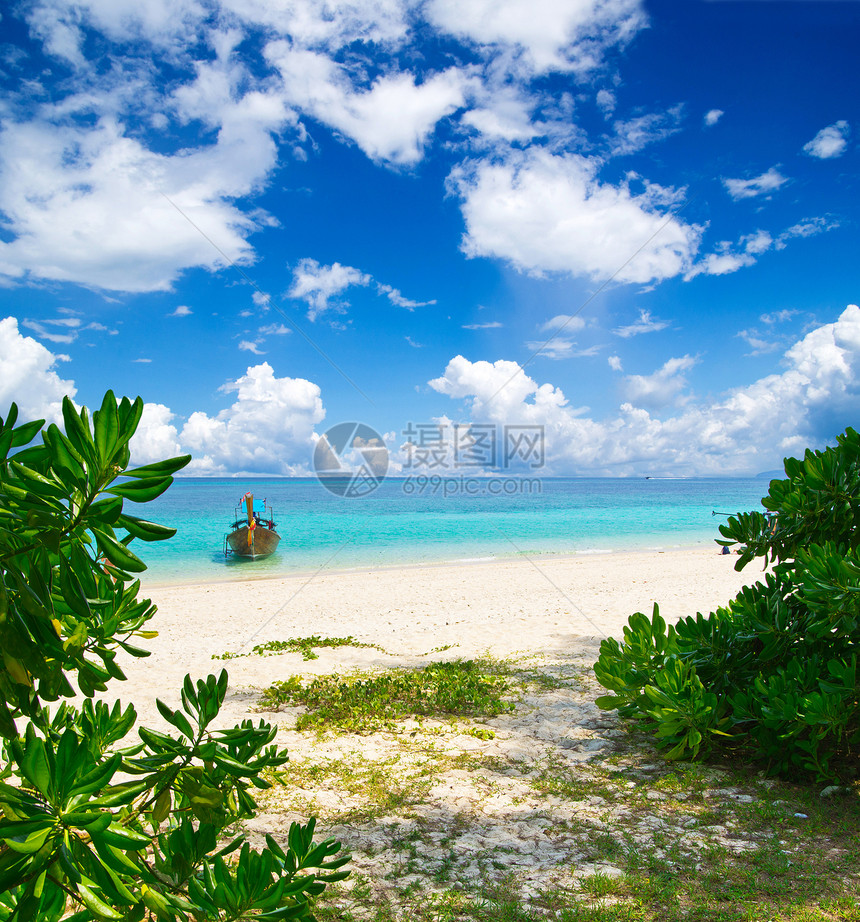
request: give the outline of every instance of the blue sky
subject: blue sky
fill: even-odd
[[[0,403],[55,419],[64,392],[81,404],[97,403],[105,389],[144,398],[147,408],[135,451],[139,461],[189,451],[194,474],[306,473],[318,434],[342,420],[359,420],[384,433],[395,468],[413,459],[403,433],[416,425],[542,426],[549,473],[619,475],[755,474],[858,423],[860,402],[860,318],[858,286],[858,48],[860,4],[849,0],[358,0],[336,4],[306,0],[30,0],[3,5],[0,23]]]

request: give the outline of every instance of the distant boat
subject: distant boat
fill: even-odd
[[[245,558],[254,559],[270,556],[277,548],[281,536],[276,532],[272,507],[268,505],[265,500],[255,502],[252,493],[248,492],[240,500],[235,509],[230,533],[225,536],[224,556],[234,555]]]

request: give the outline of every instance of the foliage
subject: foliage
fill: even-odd
[[[347,637],[323,638],[318,635],[313,635],[308,637],[269,641],[262,644],[255,645],[250,653],[232,652],[212,656],[213,659],[229,659],[253,655],[275,655],[285,652],[301,652],[304,661],[318,660],[318,655],[314,652],[315,648],[335,648],[345,646],[350,646],[358,648],[372,648],[385,652],[378,645],[359,642],[351,635]]]
[[[157,609],[138,595],[144,563],[129,547],[132,540],[153,541],[168,539],[175,531],[126,513],[125,502],[144,503],[164,493],[188,456],[131,469],[129,445],[144,409],[141,399],[117,401],[110,391],[93,417],[63,400],[64,429],[39,421],[18,425],[15,404],[0,425],[0,882],[1,922],[111,920],[223,920],[311,918],[311,900],[329,881],[345,877],[336,842],[313,843],[314,821],[292,827],[286,847],[268,837],[265,850],[253,850],[236,827],[256,810],[252,790],[269,786],[260,773],[283,765],[287,755],[272,745],[276,730],[261,721],[218,730],[215,723],[227,689],[227,672],[195,682],[186,676],[178,710],[157,702],[171,733],[138,728],[139,743],[125,739],[137,719],[134,708],[92,700],[113,679],[124,679],[117,653],[143,658],[149,654],[131,641],[155,635],[145,627]],[[76,696],[73,682],[85,699],[79,709],[60,699]]]
[[[807,771],[822,779],[855,773],[856,748],[860,740],[860,677],[857,670],[860,598],[860,435],[849,427],[834,447],[785,460],[785,479],[772,481],[762,504],[764,512],[739,513],[720,528],[723,546],[739,546],[738,571],[757,557],[772,569],[728,604],[705,617],[698,613],[667,628],[656,605],[651,620],[640,613],[631,616],[622,641],[604,640],[594,673],[610,694],[597,699],[600,706],[642,721],[655,732],[670,758],[703,756],[720,745],[741,746],[776,772]]]
[[[274,708],[284,704],[303,705],[309,710],[297,720],[297,729],[334,725],[353,730],[367,730],[408,715],[449,715],[492,716],[513,710],[513,705],[502,700],[508,689],[508,683],[500,675],[487,675],[479,662],[458,660],[453,662],[435,662],[419,670],[393,669],[379,675],[327,675],[316,677],[305,685],[297,676],[275,683],[266,690],[260,703],[263,707]]]

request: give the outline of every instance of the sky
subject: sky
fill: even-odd
[[[441,439],[434,473],[452,469],[454,440],[480,432],[540,431],[544,474],[615,476],[756,475],[860,423],[860,317],[857,267],[860,1],[851,0],[82,0],[11,0],[0,8],[0,414],[15,400],[25,416],[58,420],[63,395],[96,407],[107,389],[146,401],[133,455],[139,464],[188,451],[193,475],[307,475],[320,433],[341,422],[359,422],[384,436],[393,471],[430,470],[421,440]],[[501,453],[481,470],[500,469]]]

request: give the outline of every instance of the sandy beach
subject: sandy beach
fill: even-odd
[[[160,635],[147,643],[153,656],[128,663],[128,682],[115,685],[114,692],[137,701],[145,718],[156,712],[146,705],[157,695],[174,703],[184,674],[201,677],[226,665],[230,675],[230,691],[225,716],[241,717],[254,691],[288,675],[398,665],[418,665],[432,653],[437,658],[541,654],[549,657],[594,652],[604,636],[619,636],[629,616],[639,610],[650,614],[655,601],[668,622],[726,603],[745,582],[756,578],[754,565],[741,574],[732,568],[737,557],[722,554],[715,548],[496,560],[482,562],[351,571],[326,571],[280,579],[241,579],[223,583],[143,586],[160,610],[150,624]],[[383,649],[345,647],[319,650],[319,660],[304,662],[298,653],[235,658],[223,664],[212,659],[227,652],[250,652],[256,644],[312,635],[353,638]]]
[[[714,853],[738,863],[783,833],[776,826],[783,814],[799,816],[809,811],[762,776],[733,776],[730,766],[697,767],[682,776],[650,743],[632,739],[615,713],[598,710],[594,700],[601,691],[591,671],[603,636],[619,636],[629,615],[659,602],[667,622],[724,604],[760,573],[755,566],[740,574],[733,569],[736,557],[706,549],[491,561],[465,564],[319,573],[286,579],[250,579],[207,585],[151,586],[147,592],[159,606],[151,657],[129,664],[127,683],[116,683],[111,690],[135,701],[144,724],[164,725],[154,706],[155,695],[175,705],[184,673],[200,676],[227,666],[231,680],[219,723],[262,718],[279,726],[277,743],[289,751],[289,763],[277,784],[260,796],[259,814],[245,824],[252,841],[263,848],[265,833],[285,841],[291,822],[318,817],[318,838],[334,837],[351,853],[351,876],[330,894],[332,918],[371,919],[384,908],[384,919],[437,918],[417,912],[421,906],[482,905],[486,893],[502,893],[525,906],[590,899],[595,887],[624,887],[634,854],[694,878]],[[410,718],[367,732],[296,730],[297,707],[259,713],[260,689],[292,675],[424,665],[432,660],[486,655],[504,658],[512,709],[489,718]],[[256,643],[309,636],[348,637],[375,647],[316,648],[319,659],[306,662],[298,652],[212,660],[214,654],[250,652]],[[743,813],[773,801],[776,821],[766,834]],[[794,861],[793,843],[780,839]]]

